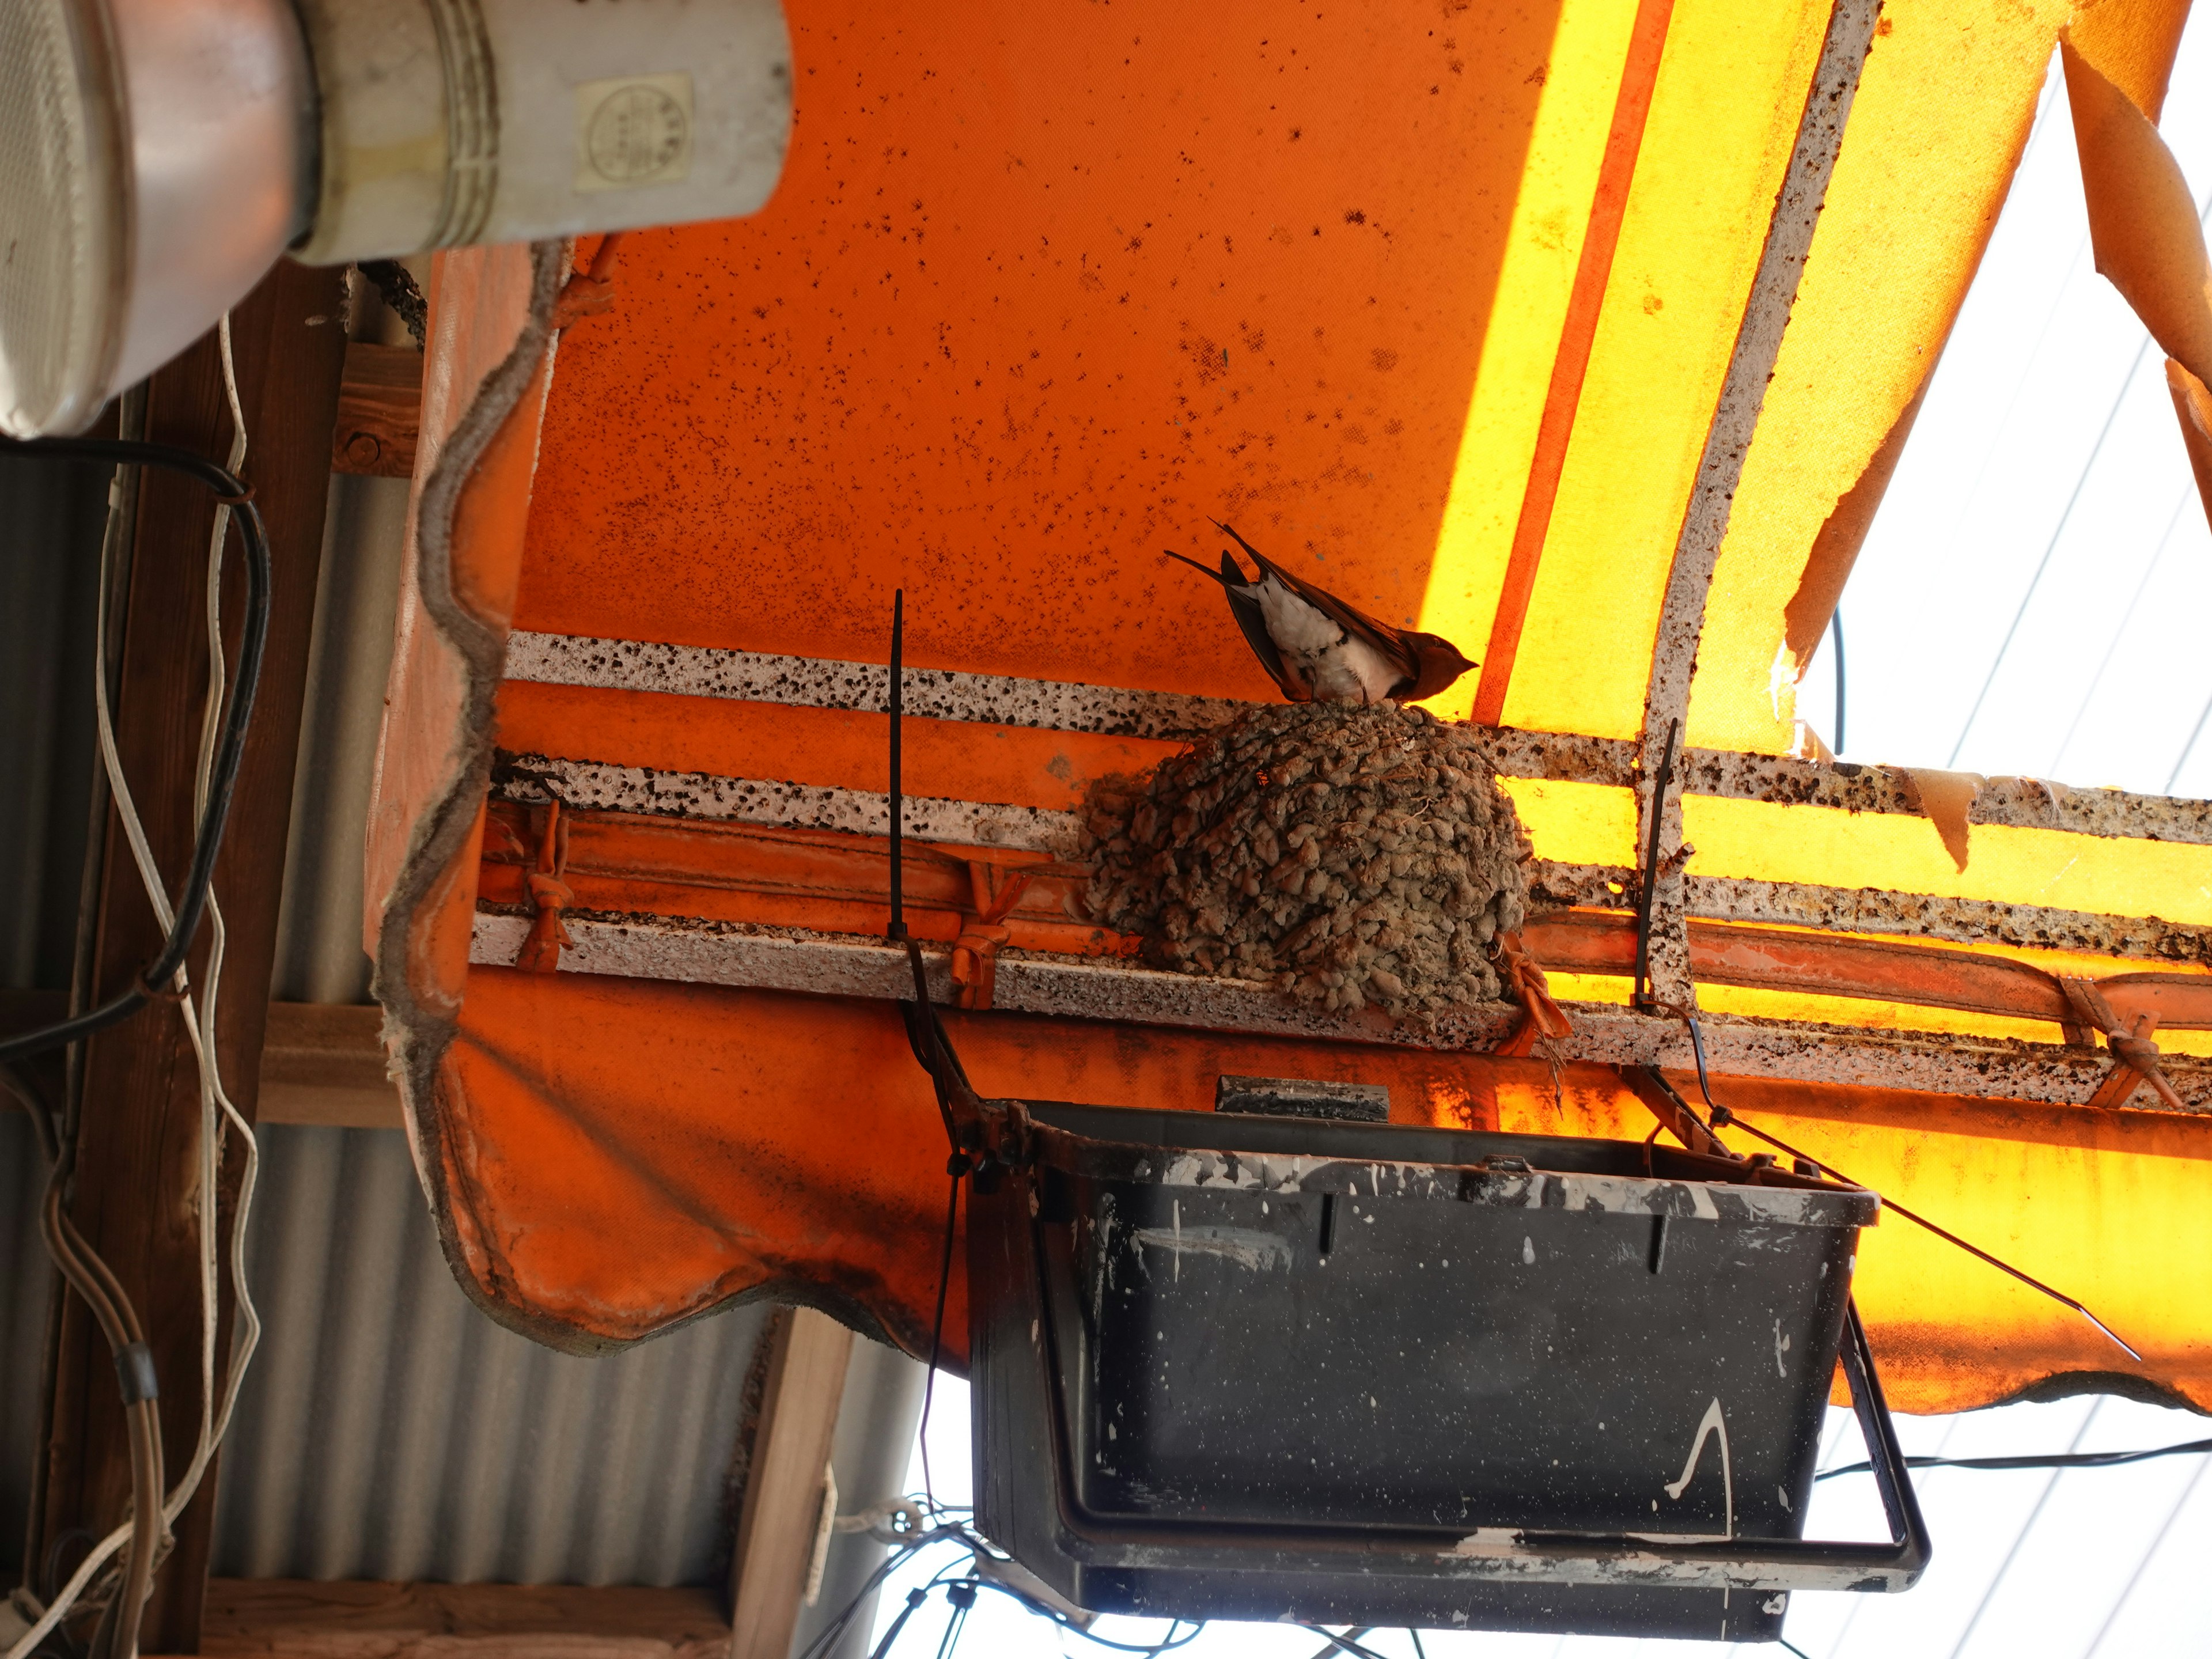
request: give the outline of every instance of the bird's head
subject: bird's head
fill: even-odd
[[[1400,637],[1413,654],[1419,668],[1413,688],[1403,695],[1406,701],[1419,701],[1441,693],[1478,664],[1466,658],[1452,642],[1438,635],[1418,632],[1402,632]]]

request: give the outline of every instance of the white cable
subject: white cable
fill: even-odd
[[[228,1427],[247,1367],[263,1329],[247,1287],[243,1260],[246,1228],[258,1175],[258,1139],[222,1086],[216,1042],[216,1006],[227,932],[211,885],[206,904],[211,931],[204,1007],[195,1007],[185,968],[180,964],[173,981],[199,1075],[201,1107],[198,1197],[202,1321],[200,1432],[191,1461],[161,1505],[165,1534],[193,1498]],[[118,816],[152,907],[165,935],[173,927],[173,912],[120,763],[106,690],[107,604],[114,535],[104,538],[96,617],[95,711],[100,752]],[[221,728],[225,678],[220,606],[222,548],[232,509],[219,502],[210,544],[206,591],[210,677],[195,781],[193,822],[204,813]],[[219,1411],[215,1404],[214,1355],[217,1329],[220,1214],[218,1195],[221,1145],[225,1129],[237,1133],[243,1149],[243,1167],[228,1253],[238,1318]],[[131,1534],[128,1522],[100,1541],[36,1624],[9,1650],[5,1659],[26,1659],[70,1611],[97,1572]],[[246,453],[247,437],[232,354],[229,317],[226,313],[218,326],[219,351],[234,431],[228,465],[235,476]],[[110,484],[111,527],[119,507],[119,486]]]

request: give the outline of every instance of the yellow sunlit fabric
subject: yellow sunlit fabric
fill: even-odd
[[[1684,837],[1696,850],[1686,867],[1692,874],[1881,890],[2039,906],[2119,916],[2154,916],[2182,925],[2212,925],[2212,847],[2000,826],[1973,825],[1968,867],[1957,870],[1931,824],[1918,817],[1686,795],[1683,800]]]
[[[1637,9],[1636,0],[1571,0],[1562,7],[1559,33],[1534,123],[1470,404],[1420,613],[1422,628],[1467,643],[1477,656],[1492,625],[1548,389]],[[1470,674],[1428,706],[1452,718],[1467,718],[1478,681]]]
[[[1681,0],[1675,8],[1559,495],[1504,715],[1508,724],[1631,738],[1639,730],[1652,641],[1676,539],[1829,18],[1830,6],[1809,2],[1748,9],[1729,0]]]
[[[1708,607],[1686,737],[1692,744],[1781,752],[1791,744],[1795,676],[1776,677],[1786,605],[1796,590],[1814,538],[1933,368],[1978,264],[2029,130],[2063,4],[2016,5],[1889,5],[1863,70],[1841,152],[1733,508]]]
[[[2212,1409],[2212,1303],[2200,1264],[2212,1258],[2212,1143],[2195,1123],[2152,1113],[2086,1113],[2067,1108],[1991,1107],[1930,1095],[1727,1079],[1716,1095],[1753,1122],[2082,1301],[2145,1354],[2145,1370],[2201,1409]],[[1993,1403],[2057,1371],[2137,1372],[2136,1366],[2078,1316],[1893,1214],[1863,1234],[1855,1290],[1878,1353],[1891,1404],[1910,1413],[1945,1412]],[[1642,1138],[1651,1130],[1650,1115],[1623,1093],[1538,1084],[1499,1086],[1500,1127],[1509,1131]],[[1677,1079],[1695,1097],[1694,1078]]]
[[[1630,866],[1635,863],[1637,810],[1635,796],[1626,788],[1573,781],[1500,778],[1499,783],[1512,801],[1539,858],[1568,863]]]

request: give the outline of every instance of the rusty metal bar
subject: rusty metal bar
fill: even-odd
[[[995,1009],[1139,1024],[1291,1036],[1364,1044],[1462,1052],[1490,1050],[1517,1022],[1519,1006],[1501,1002],[1458,1010],[1426,1032],[1394,1024],[1370,1012],[1332,1014],[1279,996],[1265,985],[1191,976],[1115,962],[1007,951],[998,960]],[[2111,1062],[2106,1050],[1926,1033],[1910,1033],[1701,1014],[1710,1066],[1718,1074],[2079,1105],[2093,1098]],[[757,926],[582,917],[566,918],[574,944],[563,951],[559,971],[897,1000],[913,992],[906,953],[878,941]],[[1558,1044],[1561,1060],[1687,1070],[1695,1058],[1680,1019],[1639,1015],[1614,1004],[1567,1003],[1575,1032]],[[471,961],[494,966],[511,962],[529,925],[526,917],[478,914]],[[2160,1062],[2189,1113],[2212,1112],[2212,1061],[2167,1055]],[[948,951],[935,945],[923,946],[933,999],[949,1000],[953,990]],[[2128,1109],[2172,1109],[2146,1103]]]
[[[2144,961],[2199,963],[2212,962],[2212,928],[2002,902],[1964,899],[1869,888],[1853,889],[1692,875],[1686,879],[1686,914],[1692,918],[1801,927],[1833,932],[1905,936],[1963,943],[1996,943],[2024,948],[2067,951]],[[1537,860],[1531,872],[1531,889],[1553,903],[1603,909],[1626,910],[1637,874],[1626,867]]]
[[[888,671],[884,665],[764,653],[518,631],[511,636],[506,678],[515,681],[797,706],[877,710],[888,707]],[[1231,700],[909,666],[906,671],[905,713],[915,717],[1163,740],[1182,740],[1218,726],[1247,706]],[[1838,763],[1826,765],[1790,757],[1686,748],[1676,758],[1679,787],[1686,793],[1874,813],[1917,815],[1920,808],[1908,769]],[[2212,803],[2110,790],[2075,790],[2039,780],[1990,778],[1969,810],[1968,823],[2212,846]],[[1498,727],[1488,735],[1492,762],[1504,776],[1633,787],[1638,745],[1622,739]]]
[[[2212,963],[2212,927],[2008,902],[1744,878],[1689,876],[1681,879],[1680,921],[1691,917],[2075,951],[2155,962]],[[494,797],[538,805],[556,793],[571,807],[683,820],[791,826],[873,836],[889,833],[889,800],[882,793],[527,756],[503,756],[494,772]],[[906,828],[918,841],[1069,854],[1080,832],[1075,814],[1046,809],[909,796]],[[1532,890],[1550,903],[1605,909],[1631,909],[1640,875],[1629,868],[1538,860],[1532,871]]]
[[[1674,555],[1650,667],[1638,758],[1640,774],[1660,783],[1638,791],[1638,841],[1677,855],[1682,844],[1680,786],[1666,784],[1677,732],[1686,723],[1705,611],[1735,493],[1759,420],[1881,9],[1880,0],[1836,0],[1802,110],[1793,152],[1778,197]],[[1651,998],[1657,1003],[1692,1008],[1695,996],[1683,927],[1686,901],[1680,858],[1655,860],[1656,878],[1640,899],[1649,916]]]
[[[491,791],[494,797],[538,805],[556,795],[569,807],[714,822],[785,825],[883,836],[890,831],[890,799],[883,793],[532,756],[501,756],[495,768]],[[905,833],[917,840],[1042,850],[1072,842],[1080,828],[1075,814],[1046,809],[907,795],[903,799]]]

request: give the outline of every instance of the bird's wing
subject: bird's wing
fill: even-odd
[[[1419,674],[1419,663],[1399,630],[1369,616],[1344,601],[1278,566],[1258,552],[1231,526],[1217,522],[1218,527],[1232,538],[1259,566],[1263,577],[1270,574],[1351,634],[1363,637],[1397,671],[1401,686],[1413,684]]]
[[[1224,584],[1224,591],[1234,617],[1258,660],[1288,701],[1301,701],[1290,680],[1279,649],[1267,629],[1260,601],[1250,587]]]
[[[1288,700],[1297,700],[1286,675],[1280,652],[1267,629],[1259,601],[1248,585],[1243,572],[1227,551],[1223,554],[1219,574],[1196,561],[1165,549],[1168,556],[1191,566],[1221,584],[1233,617],[1258,660]]]

